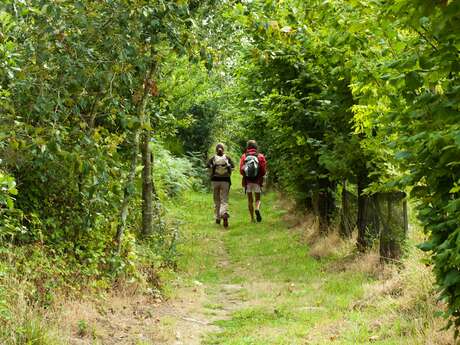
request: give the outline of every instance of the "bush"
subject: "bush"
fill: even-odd
[[[192,189],[197,190],[201,189],[203,185],[202,181],[202,177],[205,172],[203,163],[199,164],[199,158],[195,155],[191,154],[187,157],[178,157],[174,156],[159,143],[152,143],[152,153],[153,151],[155,156],[154,171],[154,177],[157,194],[161,200],[168,198],[177,196],[184,191]]]

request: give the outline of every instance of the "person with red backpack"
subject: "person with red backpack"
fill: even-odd
[[[222,218],[224,227],[227,228],[229,215],[228,210],[228,199],[231,182],[231,173],[234,165],[230,157],[224,154],[225,149],[223,143],[216,144],[216,153],[208,162],[207,166],[211,172],[211,178],[213,190],[213,196],[215,208],[215,218],[216,224],[220,224]]]
[[[261,222],[262,219],[260,211],[261,199],[261,194],[263,185],[264,177],[266,173],[266,160],[264,155],[258,152],[258,147],[255,140],[249,140],[245,151],[241,157],[240,162],[240,173],[243,177],[242,183],[248,198],[248,207],[252,222],[254,222],[254,212],[256,217],[257,222]],[[254,201],[253,192],[255,197],[255,209],[254,206]]]

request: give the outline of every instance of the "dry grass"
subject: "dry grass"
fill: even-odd
[[[446,307],[438,301],[438,294],[435,289],[435,279],[431,268],[426,266],[421,262],[426,254],[413,247],[402,261],[397,265],[380,265],[378,253],[372,252],[363,255],[348,266],[348,270],[370,273],[377,279],[364,287],[364,297],[352,305],[351,308],[363,309],[371,306],[382,311],[381,315],[373,322],[389,329],[388,333],[397,332],[390,327],[398,320],[403,323],[402,331],[412,335],[413,339],[417,339],[418,343],[428,345],[450,345],[454,344],[452,331],[445,331],[441,329],[446,325],[446,321],[436,315]]]
[[[328,268],[333,271],[347,271],[364,273],[376,279],[364,287],[364,295],[362,299],[353,303],[350,307],[354,309],[364,310],[371,306],[382,311],[381,315],[375,320],[369,320],[370,324],[376,324],[379,328],[388,330],[390,336],[395,336],[392,326],[396,321],[402,322],[407,332],[417,344],[432,345],[454,345],[453,332],[442,330],[447,322],[436,315],[446,307],[438,301],[438,295],[435,289],[435,279],[430,267],[426,267],[422,262],[425,254],[413,246],[409,250],[405,258],[395,265],[381,265],[378,249],[374,248],[363,254],[356,252],[356,236],[346,240],[339,236],[337,229],[332,229],[327,237],[320,236],[318,229],[318,219],[312,215],[303,215],[291,228],[301,233],[303,241],[310,246],[309,255],[317,259],[329,258],[333,259]],[[419,244],[422,240],[421,232],[414,227],[411,232],[409,242]],[[288,218],[288,223],[292,221]]]
[[[131,295],[124,290],[119,293],[110,295],[92,300],[63,300],[55,309],[60,321],[60,333],[71,344],[91,344],[99,342],[105,344],[131,344],[134,338],[139,342],[166,341],[161,334],[157,309],[161,302],[160,298],[138,294]]]
[[[346,248],[346,242],[335,232],[330,234],[326,237],[320,238],[315,241],[311,245],[309,253],[313,258],[319,259],[332,256],[335,257],[340,255]]]
[[[24,344],[45,345],[58,345],[62,344],[58,337],[57,327],[53,313],[49,310],[31,303],[27,297],[26,284],[10,277],[4,277],[1,288],[7,292],[6,300],[7,304],[3,303],[0,295],[0,344],[5,345],[20,345]]]
[[[318,231],[318,227],[319,225],[317,217],[310,213],[305,214],[305,213],[300,214],[295,212],[294,206],[288,206],[283,204],[287,203],[279,201],[280,207],[282,207],[291,210],[286,213],[283,219],[289,229],[301,233],[302,237],[302,242],[310,245],[316,242],[321,238]]]
[[[351,326],[350,321],[342,320],[337,320],[336,322],[332,323],[327,322],[319,323],[309,331],[306,337],[306,344],[315,344],[318,339],[323,339],[323,343],[330,343],[332,344],[337,341],[340,341],[341,335],[349,330]]]
[[[380,257],[376,250],[372,250],[366,253],[357,254],[354,260],[349,264],[349,270],[354,271],[366,273],[369,276],[373,277],[377,277],[383,280],[383,272],[384,272],[382,264],[380,262]],[[355,242],[353,242],[353,246],[355,246]]]
[[[386,266],[383,270],[379,280],[365,287],[365,295],[364,300],[378,306],[388,311],[386,323],[392,322],[395,318],[403,318],[410,321],[406,325],[408,332],[414,334],[417,338],[426,339],[424,344],[441,345],[453,344],[453,335],[451,331],[444,331],[440,330],[445,326],[445,320],[435,315],[446,307],[438,301],[438,294],[434,288],[435,278],[430,268],[423,265],[421,261],[424,255],[422,252],[414,248],[402,262],[403,266]]]
[[[24,344],[43,345],[84,344],[132,344],[134,339],[140,344],[156,342],[164,343],[165,338],[175,338],[169,331],[162,332],[156,308],[162,301],[158,291],[152,288],[146,289],[138,285],[120,281],[114,289],[112,294],[95,293],[95,289],[90,289],[71,299],[64,294],[54,295],[52,302],[44,307],[41,301],[32,302],[30,290],[31,283],[27,281],[18,281],[16,277],[9,275],[0,280],[0,345],[20,345]]]

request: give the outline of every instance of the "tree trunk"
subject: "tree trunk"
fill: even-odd
[[[319,182],[320,191],[319,191],[317,199],[318,206],[319,226],[319,230],[320,234],[324,236],[328,234],[332,216],[334,212],[335,206],[335,202],[333,193],[332,193],[335,188],[335,184],[327,179],[320,179]]]
[[[359,251],[365,251],[367,247],[366,234],[366,224],[364,214],[365,216],[367,204],[365,196],[363,194],[363,189],[364,189],[362,177],[358,177],[357,185],[358,201],[357,227],[358,229],[357,246]]]
[[[318,213],[319,219],[319,231],[322,236],[326,236],[328,234],[329,230],[329,224],[328,211],[328,201],[327,192],[323,191],[320,191],[318,195],[318,207],[319,215]]]
[[[405,242],[408,227],[407,216],[407,203],[405,199],[405,193],[401,192],[393,192],[391,193],[380,193],[378,202],[379,206],[379,216],[381,224],[380,241],[380,246],[379,250],[380,254],[380,260],[383,262],[387,262],[399,260],[402,254],[403,243]]]
[[[352,211],[350,205],[351,202],[349,194],[347,190],[347,181],[343,178],[342,185],[342,194],[340,220],[339,233],[341,237],[346,238],[352,237],[351,236],[355,225],[353,221],[353,217],[351,213]]]
[[[142,130],[140,147],[142,155],[143,168],[142,175],[142,222],[141,233],[144,238],[153,232],[153,190],[152,167],[152,155],[149,143],[151,136],[151,129],[150,116],[146,111],[146,106],[148,97],[150,94],[157,95],[157,90],[156,85],[152,78],[156,68],[155,62],[153,61],[144,83],[143,98],[144,103],[139,114]]]
[[[313,197],[314,196],[307,196],[304,201],[304,204],[305,210],[310,212],[314,212]]]
[[[132,145],[132,155],[130,164],[130,168],[126,183],[124,188],[124,192],[122,204],[120,214],[120,221],[118,225],[115,240],[117,253],[120,253],[122,239],[126,225],[126,218],[127,220],[129,201],[134,189],[134,180],[136,173],[137,160],[139,144],[139,131],[136,130],[134,134],[134,139]]]
[[[150,233],[152,221],[151,217],[152,213],[152,198],[150,194],[143,189],[148,188],[150,180],[150,190],[152,190],[151,170],[150,157],[148,160],[148,164],[146,164],[145,153],[145,147],[150,151],[148,144],[150,137],[150,130],[144,129],[150,127],[150,119],[146,112],[146,107],[151,91],[152,77],[156,67],[153,61],[147,73],[142,86],[141,95],[140,99],[136,99],[137,107],[137,115],[143,129],[141,145],[139,139],[141,130],[135,130],[132,148],[132,156],[130,165],[130,169],[124,191],[123,201],[120,212],[120,222],[117,227],[117,231],[115,241],[117,248],[117,252],[120,252],[122,239],[126,225],[126,220],[128,212],[129,200],[134,189],[134,181],[136,173],[137,162],[137,158],[140,146],[142,153],[143,164],[144,163],[142,180],[143,182],[142,200],[143,198],[142,213],[142,224],[141,233],[144,235]],[[151,223],[145,226],[144,220]],[[150,203],[145,202],[145,199],[150,199]],[[146,179],[146,169],[148,169],[148,176]],[[150,222],[147,216],[150,215]],[[146,185],[143,184],[147,181]]]
[[[141,141],[141,147],[143,168],[142,175],[142,223],[141,234],[145,237],[151,234],[153,229],[153,191],[152,168],[152,158],[150,146],[149,144],[150,140],[150,131],[144,130]]]
[[[364,189],[368,186],[369,182],[366,173],[358,176],[357,182],[358,196],[358,206],[357,223],[358,231],[357,246],[359,251],[366,251],[371,246],[372,240],[378,236],[379,232],[379,222],[377,212],[374,201],[373,196],[364,195]]]

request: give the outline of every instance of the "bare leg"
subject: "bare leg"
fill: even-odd
[[[260,213],[260,209],[259,211],[261,200],[260,201],[261,193],[255,193],[256,199],[256,207],[255,211],[257,222],[261,222],[262,220],[261,214]]]
[[[248,206],[251,218],[251,221],[254,221],[254,212],[253,197],[252,192],[248,192],[247,194],[248,198]]]
[[[260,209],[261,199],[261,193],[255,193],[256,205],[256,209],[258,210]]]

